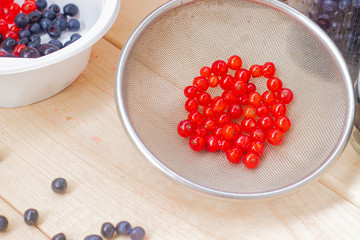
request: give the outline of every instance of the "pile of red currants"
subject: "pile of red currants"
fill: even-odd
[[[224,151],[229,162],[238,163],[242,160],[245,166],[251,169],[256,167],[259,163],[259,159],[264,153],[266,140],[270,145],[278,145],[282,143],[285,134],[291,127],[291,120],[286,116],[287,106],[293,99],[293,93],[289,88],[284,88],[281,80],[275,76],[276,68],[272,62],[268,62],[262,65],[252,65],[249,70],[242,68],[242,59],[235,55],[229,58],[228,62],[218,60],[213,63],[211,68],[207,67],[201,68],[199,77],[195,77],[192,85],[185,88],[184,93],[187,98],[185,109],[189,113],[187,119],[180,122],[177,127],[177,131],[180,136],[189,139],[189,145],[192,150],[199,151],[205,149],[209,152]],[[256,91],[256,85],[249,80],[261,77],[267,78],[267,86],[268,90],[261,94]],[[223,91],[221,96],[212,97],[206,90],[220,86]],[[234,77],[229,74],[229,69],[235,71]]]

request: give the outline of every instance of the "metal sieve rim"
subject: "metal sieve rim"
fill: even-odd
[[[168,12],[183,5],[198,1],[199,0],[172,0],[156,9],[141,22],[132,33],[124,45],[119,58],[117,69],[115,76],[115,98],[117,110],[123,125],[128,135],[136,147],[153,165],[170,178],[195,190],[215,196],[233,199],[242,199],[246,200],[255,199],[262,199],[275,197],[295,191],[315,180],[328,170],[343,152],[350,137],[353,125],[355,108],[354,88],[347,66],[343,57],[337,47],[324,31],[308,18],[296,10],[287,5],[276,0],[246,0],[248,1],[258,3],[274,9],[288,15],[301,24],[314,34],[322,45],[327,49],[340,71],[345,86],[347,107],[344,127],[336,146],[326,159],[315,171],[296,182],[278,189],[265,192],[255,193],[240,193],[226,192],[208,188],[192,182],[186,179],[169,169],[156,158],[137,134],[131,122],[126,105],[126,100],[124,97],[124,73],[130,55],[135,45],[149,25]]]

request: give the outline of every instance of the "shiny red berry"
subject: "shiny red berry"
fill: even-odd
[[[232,124],[227,124],[222,127],[223,131],[223,137],[226,139],[231,140],[236,138],[236,136],[240,133],[236,130],[238,129]]]
[[[245,69],[240,69],[235,72],[234,78],[237,80],[243,81],[246,82],[250,81],[251,77],[251,75],[250,71],[249,71]]]
[[[204,117],[203,116],[200,112],[196,111],[195,111],[188,113],[188,120],[190,120],[193,124],[196,127],[202,125],[204,121]]]
[[[256,111],[256,115],[260,117],[266,116],[270,114],[270,111],[269,106],[265,105],[267,104],[262,103],[261,104],[257,106]]]
[[[286,115],[287,109],[285,104],[281,103],[275,103],[275,104],[271,106],[271,112],[272,116],[276,117],[277,116],[281,116]]]
[[[248,146],[251,141],[251,139],[249,135],[243,134],[241,134],[235,139],[234,144],[239,147],[244,151],[247,150]]]
[[[252,83],[249,83],[247,84],[248,88],[246,93],[249,93],[257,91],[256,90],[256,85]]]
[[[289,118],[285,116],[277,116],[275,119],[275,128],[279,129],[280,131],[284,133],[288,131],[289,130],[291,126],[291,122]]]
[[[189,144],[190,148],[194,151],[200,151],[204,149],[205,147],[205,142],[206,142],[205,138],[197,135],[192,135],[189,140]]]
[[[267,82],[267,86],[268,90],[275,92],[277,92],[281,90],[283,85],[282,81],[278,78],[274,77],[270,78],[269,78]]]
[[[245,95],[242,95],[238,96],[238,104],[243,105],[247,105],[248,103],[247,96]]]
[[[249,103],[251,105],[256,106],[260,105],[262,101],[262,97],[259,93],[255,92],[252,92],[247,95],[248,104]]]
[[[27,47],[25,46],[27,45],[21,44],[17,44],[14,48],[13,50],[13,54],[16,56],[18,56],[21,50],[22,50]]]
[[[21,9],[20,5],[16,3],[12,3],[7,7],[7,11],[12,14],[17,15],[19,12],[20,14]]]
[[[210,77],[212,73],[210,68],[208,67],[203,67],[202,69],[201,67],[200,74],[200,75],[206,78],[209,78]]]
[[[209,86],[213,88],[217,87],[219,85],[220,81],[218,77],[214,75],[213,75],[208,78]]]
[[[225,100],[228,105],[233,104],[235,104],[237,101],[237,96],[234,92],[226,90],[222,93],[222,98]]]
[[[272,62],[268,62],[266,63],[262,66],[261,67],[261,71],[263,76],[267,78],[273,77],[275,74],[276,70],[275,66]]]
[[[283,103],[286,104],[288,104],[292,102],[294,95],[293,97],[293,93],[290,89],[286,88],[282,88],[279,92],[277,96],[278,100]]]
[[[262,75],[261,66],[259,65],[252,65],[249,70],[253,77],[261,77]]]
[[[243,110],[241,106],[238,104],[233,104],[229,106],[227,112],[230,116],[233,119],[237,119],[241,118],[242,114],[243,114]]]
[[[252,153],[246,153],[243,158],[243,162],[245,166],[249,169],[253,169],[257,167],[259,163],[259,158],[256,154]]]
[[[223,75],[225,76],[221,77],[220,82],[220,87],[224,90],[232,90],[234,87],[235,82],[234,78],[230,75]]]
[[[203,77],[195,77],[193,82],[193,86],[197,87],[198,91],[203,92],[203,91],[207,91],[207,90],[209,87],[209,83],[207,79]]]
[[[214,136],[207,136],[206,139],[206,144],[205,142],[206,150],[210,152],[215,152],[219,150],[220,148],[219,143],[219,141],[218,137]]]
[[[264,144],[262,142],[258,141],[253,141],[249,143],[247,151],[250,152],[255,153],[258,157],[262,156],[265,150]]]
[[[228,67],[232,70],[237,70],[241,69],[242,64],[242,60],[239,56],[235,55],[231,56],[228,60]]]
[[[221,76],[223,76],[227,74],[228,72],[228,67],[226,63],[227,62],[225,62],[221,60],[216,60],[218,61],[215,61],[212,65],[211,69],[214,75]]]
[[[196,99],[199,105],[202,106],[208,106],[211,102],[211,95],[209,93],[205,92],[200,92],[196,97]]]
[[[255,118],[257,117],[256,112],[256,108],[250,105],[246,106],[243,110],[243,113],[244,117],[249,118]]]
[[[231,117],[226,113],[222,113],[218,115],[216,119],[216,122],[219,127],[221,127],[225,125],[230,123],[231,121]]]
[[[233,89],[232,89],[234,93],[236,93],[238,95],[242,95],[246,93],[247,93],[248,88],[248,84],[246,82],[239,80],[235,82],[234,85]]]
[[[244,118],[241,122],[241,128],[244,132],[249,133],[256,128],[256,120],[252,118]]]
[[[192,135],[193,134],[195,129],[193,123],[191,121],[187,120],[183,120],[178,124],[177,131],[180,136],[186,138]]]
[[[204,107],[202,110],[203,115],[205,118],[214,119],[216,117],[216,113],[214,111],[211,107]]]
[[[26,14],[30,14],[29,13],[34,11],[37,10],[37,6],[36,6],[35,2],[31,1],[26,1],[28,2],[24,2],[21,7],[21,11]]]
[[[262,95],[262,99],[263,103],[264,103],[269,106],[270,106],[276,103],[277,99],[276,93],[275,95],[273,92],[269,91],[265,91]]]
[[[208,135],[208,132],[205,127],[201,126],[197,127],[195,130],[195,134],[200,135],[198,136],[204,137]]]
[[[224,112],[228,105],[226,102],[226,100],[221,97],[216,97],[212,100],[211,107],[215,113],[220,113]]]
[[[250,133],[251,139],[258,142],[263,142],[261,143],[265,142],[266,138],[266,134],[265,130],[264,130],[260,128],[257,128],[255,129]]]
[[[193,99],[197,96],[198,92],[198,91],[197,87],[191,86],[187,86],[184,91],[184,95],[188,98],[191,99]]]
[[[274,121],[272,117],[269,116],[266,116],[258,118],[257,122],[257,126],[260,128],[264,130],[267,130],[273,127],[274,125]]]
[[[238,147],[237,146],[233,146],[229,148],[225,151],[228,161],[235,164],[240,162],[242,158],[243,154],[242,150]]]
[[[198,109],[198,104],[196,100],[192,99],[188,99],[185,103],[185,107],[186,111],[190,112],[197,111]]]
[[[217,124],[216,124],[215,120],[211,119],[206,119],[204,122],[204,126],[206,129],[206,130],[210,132],[216,129],[217,128]]]
[[[219,146],[221,151],[225,152],[234,145],[232,143],[230,140],[226,139],[223,137],[219,137],[219,142],[218,140]]]
[[[268,140],[269,144],[274,145],[278,145],[282,143],[283,139],[283,134],[280,130],[276,129],[272,129],[268,131],[267,136],[267,142]]]

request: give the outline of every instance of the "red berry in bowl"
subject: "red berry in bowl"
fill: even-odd
[[[210,68],[208,67],[203,67],[202,69],[201,67],[200,74],[200,75],[206,78],[209,78],[210,77],[212,73]]]
[[[239,80],[237,81],[236,81],[232,90],[234,90],[232,91],[238,95],[242,95],[246,93],[248,89],[248,84],[246,82]]]
[[[250,134],[252,140],[253,138],[253,140],[259,142],[263,142],[261,143],[265,142],[266,138],[266,134],[265,130],[264,130],[260,128],[256,128],[258,129],[254,129]]]
[[[265,150],[264,144],[262,142],[258,141],[252,141],[248,146],[248,152],[250,152],[254,153],[258,156],[261,157]]]
[[[190,99],[194,99],[197,95],[198,93],[198,89],[196,87],[192,86],[187,86],[184,91],[184,95],[188,98]]]
[[[177,131],[180,136],[186,138],[192,135],[193,134],[195,129],[193,123],[191,121],[187,120],[183,120],[178,124]]]
[[[251,105],[256,106],[260,105],[262,101],[262,97],[259,93],[255,92],[252,92],[247,95],[248,104],[249,103]]]
[[[211,107],[215,113],[220,113],[224,112],[228,105],[226,102],[226,100],[221,97],[216,97],[212,100]]]
[[[275,127],[280,130],[280,131],[284,133],[288,131],[289,130],[291,126],[291,122],[289,118],[285,116],[277,116],[275,119]]]
[[[219,150],[220,148],[219,144],[219,140],[218,137],[214,136],[209,136],[207,137],[206,138],[206,150],[210,152],[215,152]]]
[[[203,115],[205,118],[214,119],[216,117],[216,113],[214,111],[211,107],[204,107],[202,110]]]
[[[283,134],[280,130],[276,129],[272,129],[268,131],[267,136],[267,142],[268,140],[269,144],[274,145],[278,145],[282,143],[283,139]]]
[[[274,77],[270,78],[269,78],[267,82],[267,86],[268,90],[275,92],[277,92],[281,90],[283,85],[282,81],[278,78]]]
[[[243,162],[245,166],[249,169],[253,169],[257,167],[259,163],[259,158],[256,154],[252,153],[246,153],[243,158]]]
[[[215,61],[212,65],[211,69],[214,75],[221,76],[223,76],[227,74],[228,72],[228,67],[226,63],[227,62],[225,62],[221,60],[216,60],[218,61]]]
[[[189,140],[189,144],[190,148],[194,151],[200,151],[204,149],[205,147],[205,142],[206,142],[205,138],[197,135],[192,135]]]
[[[279,101],[285,104],[290,104],[288,103],[292,102],[293,98],[293,93],[290,89],[286,88],[282,88],[278,94],[277,97]]]
[[[248,70],[244,69],[240,69],[235,72],[234,78],[237,80],[243,81],[246,82],[250,81],[251,77],[251,73]]]
[[[198,91],[203,92],[203,91],[207,91],[207,90],[209,87],[209,83],[207,79],[203,77],[195,77],[193,81],[193,86],[197,87]]]
[[[241,161],[243,154],[242,150],[238,147],[236,146],[232,146],[225,151],[228,161],[235,164],[235,163],[239,163]]]
[[[213,75],[211,76],[210,76],[208,80],[209,84],[210,87],[214,88],[218,86],[220,81],[219,82],[219,78],[217,76]]]
[[[270,111],[269,106],[265,105],[267,104],[262,103],[261,104],[257,106],[256,111],[256,115],[260,117],[261,117],[269,115]]]
[[[232,124],[227,124],[222,127],[223,133],[223,137],[226,139],[231,140],[236,138],[236,137],[239,133],[237,127],[236,127]]]
[[[196,96],[196,100],[197,100],[199,105],[202,106],[206,106],[210,104],[211,102],[211,95],[209,93],[205,92],[201,92]]]
[[[261,67],[261,71],[263,76],[267,78],[273,77],[275,74],[276,70],[275,66],[272,62],[268,62],[266,63],[262,66]]]
[[[250,105],[247,106],[243,109],[243,113],[244,117],[249,118],[254,118],[258,117],[256,115],[256,108]]]
[[[196,100],[192,99],[188,99],[185,104],[185,107],[186,111],[190,112],[197,111],[198,109],[198,104]]]
[[[241,122],[241,128],[244,132],[249,133],[256,128],[256,120],[252,118],[244,118]]]
[[[274,121],[272,117],[269,116],[266,116],[258,118],[257,122],[257,126],[260,128],[264,130],[267,130],[273,127],[274,125]]]
[[[241,106],[238,104],[233,104],[228,107],[227,113],[229,114],[232,119],[237,119],[241,118],[242,114],[243,114],[243,110]]]
[[[276,93],[275,95],[273,92],[269,91],[265,91],[262,95],[263,104],[264,103],[269,106],[270,106],[276,103],[277,99]]]
[[[228,67],[232,70],[239,70],[241,68],[242,64],[242,60],[239,56],[235,55],[231,56],[228,60]]]
[[[223,75],[225,76],[221,77],[220,82],[220,87],[224,90],[232,90],[234,87],[235,81],[233,77],[229,75]]]
[[[234,144],[242,149],[243,151],[247,150],[249,143],[250,145],[251,140],[250,136],[245,134],[241,134],[235,139]]]
[[[250,68],[250,72],[253,77],[260,77],[262,76],[262,72],[261,67],[260,65],[252,65]]]
[[[271,112],[272,116],[276,117],[277,116],[281,116],[286,114],[287,110],[286,106],[284,105],[286,104],[280,103],[275,103],[275,104],[271,106]]]
[[[190,112],[188,116],[188,120],[190,120],[195,127],[202,125],[204,121],[204,118],[202,114],[201,113],[197,111],[192,111],[194,112]]]
[[[231,121],[231,117],[226,113],[221,113],[223,114],[219,114],[216,119],[216,122],[219,127],[221,127],[225,125],[230,123]]]
[[[214,130],[218,127],[215,121],[216,120],[210,119],[206,119],[204,123],[204,128],[205,126],[206,130],[210,132]]]
[[[247,84],[248,88],[246,93],[249,93],[257,91],[256,90],[256,85],[252,83],[249,83]]]

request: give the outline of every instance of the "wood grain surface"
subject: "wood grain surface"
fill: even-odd
[[[77,81],[56,96],[32,105],[14,109],[0,109],[0,214],[9,218],[10,226],[6,233],[0,233],[0,240],[37,240],[48,239],[60,232],[67,234],[67,239],[80,240],[89,234],[99,234],[101,224],[108,221],[115,224],[122,220],[127,220],[134,226],[142,226],[146,232],[146,239],[169,239],[173,240],[202,239],[236,240],[253,239],[279,240],[300,239],[327,240],[331,239],[352,240],[360,239],[360,158],[350,144],[333,168],[317,181],[293,194],[269,201],[241,202],[214,198],[194,192],[172,181],[148,163],[136,149],[128,138],[117,114],[114,98],[114,79],[115,69],[121,48],[131,32],[146,15],[166,1],[162,0],[123,0],[119,16],[110,31],[94,46],[89,64]],[[23,221],[23,212],[29,208],[36,208],[40,214],[40,220],[36,227],[27,226]],[[67,179],[69,187],[66,194],[60,195],[51,191],[51,180],[61,176]],[[127,237],[117,237],[113,239],[130,239]]]

